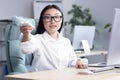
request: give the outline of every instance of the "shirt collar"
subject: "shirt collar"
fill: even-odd
[[[45,31],[43,34],[44,39],[47,41],[57,41],[61,40],[61,36],[58,31],[58,40],[53,39],[49,34]]]

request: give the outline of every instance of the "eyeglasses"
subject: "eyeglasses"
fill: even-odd
[[[53,21],[52,20],[52,19],[56,22],[60,22],[62,18],[62,16],[43,16],[43,19],[47,22]]]

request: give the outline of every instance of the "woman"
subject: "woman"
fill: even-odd
[[[68,67],[73,67],[73,66],[77,68],[87,68],[87,65],[85,64],[76,57],[73,47],[71,45],[70,40],[60,35],[60,32],[62,28],[63,24],[63,14],[61,10],[60,10],[58,6],[54,5],[49,5],[45,7],[41,13],[38,26],[37,28],[36,35],[31,35],[31,31],[34,29],[32,27],[28,26],[21,27],[20,29],[23,34],[22,42],[21,43],[21,47],[24,53],[28,54],[32,54],[32,52],[34,56],[31,68],[31,71],[40,71],[45,70],[58,69],[62,69]]]

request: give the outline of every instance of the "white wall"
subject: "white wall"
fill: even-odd
[[[0,0],[0,19],[11,19],[11,17],[15,15],[29,17],[33,17],[33,5],[32,7],[33,0]]]
[[[106,50],[108,46],[109,36],[109,32],[105,29],[103,27],[106,23],[110,22],[111,23],[113,22],[114,14],[114,8],[120,8],[120,0],[61,0],[63,1],[63,5],[64,11],[65,20],[69,20],[70,17],[67,15],[67,11],[71,9],[72,4],[76,4],[80,5],[84,8],[90,8],[93,15],[93,19],[95,20],[97,24],[96,27],[98,31],[95,36],[95,49],[104,49]],[[19,16],[32,17],[33,17],[33,4],[32,4],[34,0],[0,0],[0,19],[6,19],[10,18],[15,15]]]

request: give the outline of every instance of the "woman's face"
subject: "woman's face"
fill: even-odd
[[[62,21],[62,15],[60,11],[54,8],[50,8],[52,9],[49,9],[44,13],[43,18],[43,23],[46,30],[49,34],[55,33],[56,32],[60,29]]]

